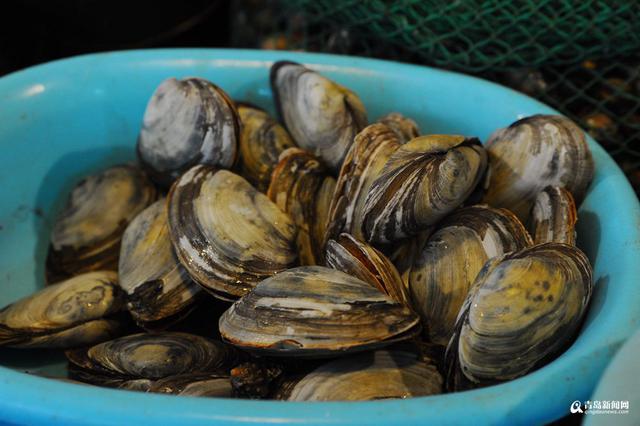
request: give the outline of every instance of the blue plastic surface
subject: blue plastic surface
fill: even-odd
[[[271,62],[284,58],[307,64],[357,92],[367,107],[371,121],[388,112],[399,111],[417,120],[424,133],[460,133],[485,139],[494,130],[530,114],[555,112],[547,106],[513,91],[482,80],[428,68],[360,58],[300,53],[239,50],[154,50],[102,54],[79,57],[38,66],[0,79],[0,290],[0,306],[17,299],[42,286],[44,261],[51,221],[72,184],[83,175],[107,165],[134,159],[134,148],[146,102],[156,86],[167,77],[200,76],[214,81],[238,100],[247,100],[274,111],[267,76]],[[572,401],[588,399],[611,356],[640,324],[640,212],[638,201],[623,174],[602,148],[590,140],[596,164],[596,176],[578,217],[579,243],[594,265],[595,291],[588,316],[578,340],[554,362],[518,380],[484,389],[432,397],[357,403],[293,403],[176,397],[88,387],[39,378],[6,368],[0,368],[0,418],[10,423],[49,424],[219,424],[256,423],[408,425],[473,423],[494,424],[542,423],[566,415]],[[0,350],[0,362],[24,369],[30,355],[4,355]]]

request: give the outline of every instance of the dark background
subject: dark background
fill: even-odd
[[[2,2],[0,9],[0,76],[39,63],[84,53],[114,50],[162,47],[223,47],[229,45],[230,23],[230,1],[198,0],[168,2],[144,0],[102,0],[12,0]]]

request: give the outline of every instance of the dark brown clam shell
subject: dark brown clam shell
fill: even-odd
[[[227,398],[232,396],[232,389],[228,373],[218,372],[220,373],[207,373],[187,374],[168,377],[154,381],[149,387],[147,391],[154,393],[161,393],[185,396]]]

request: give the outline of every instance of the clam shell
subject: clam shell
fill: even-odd
[[[396,135],[389,127],[383,124],[377,123],[367,127],[357,135],[345,159],[338,178],[329,210],[329,220],[325,237],[325,243],[330,239],[336,239],[343,232],[348,233],[360,240],[365,240],[362,230],[365,200],[375,179],[380,175],[386,162],[391,155],[401,144]]]
[[[560,243],[546,243],[494,258],[483,267],[467,297],[456,322],[455,331],[446,351],[447,379],[450,388],[460,388],[485,385],[517,378],[548,362],[570,343],[583,319],[592,291],[592,270],[587,258],[578,248]]]
[[[401,143],[405,143],[419,136],[420,134],[420,129],[415,121],[396,112],[392,112],[378,119],[377,122],[387,125],[396,135]]]
[[[323,218],[317,218],[318,210],[326,210],[327,197],[323,182],[327,180],[335,182],[318,158],[306,151],[296,148],[291,148],[282,153],[280,161],[274,170],[267,195],[281,210],[289,214],[297,226],[298,232],[296,240],[301,265],[314,265],[319,263],[323,257],[322,252],[322,240],[324,236],[323,230],[314,230],[314,226],[319,222],[321,227]],[[324,203],[324,206],[317,206],[317,202]],[[315,239],[322,233],[320,241]]]
[[[415,258],[409,278],[409,283],[413,305],[420,315],[431,342],[446,346],[453,333],[456,318],[473,282],[488,259],[532,245],[531,238],[517,217],[507,210],[491,208],[487,206],[474,206],[457,210],[440,223]]]
[[[236,104],[241,123],[240,150],[240,169],[243,176],[261,192],[266,192],[270,182],[272,171],[278,163],[280,155],[285,149],[296,147],[287,131],[264,111],[258,108],[245,104]]]
[[[109,271],[100,271],[83,274],[60,283],[50,285],[0,310],[0,346],[64,348],[91,344],[111,338],[118,334],[121,328],[120,322],[108,317],[121,311],[124,307],[123,295],[117,285],[117,273]]]
[[[402,278],[393,263],[381,252],[363,242],[359,241],[349,234],[342,233],[337,240],[330,240],[327,245],[326,258],[326,265],[332,268],[346,273],[369,283],[398,302],[410,307],[408,292],[404,285]]]
[[[117,269],[121,238],[126,226],[140,212],[156,199],[156,190],[139,168],[129,165],[121,165],[112,167],[87,177],[78,182],[69,195],[65,207],[58,215],[53,225],[47,262],[48,282],[55,282],[81,273],[103,269],[112,270]]]
[[[232,389],[230,380],[228,374],[220,373],[208,373],[204,374],[188,374],[169,377],[155,381],[149,388],[148,392],[201,397],[218,397],[223,398],[232,396]]]
[[[137,144],[138,157],[153,180],[160,186],[167,187],[185,171],[197,164],[206,164],[223,168],[231,168],[236,161],[240,132],[240,122],[234,104],[224,91],[210,82],[199,78],[188,78],[181,80],[171,78],[162,82],[153,94],[147,106]]]
[[[223,343],[192,334],[173,332],[160,332],[158,333],[142,333],[130,335],[99,344],[87,349],[79,349],[66,352],[72,374],[79,380],[97,384],[118,385],[124,381],[135,379],[145,379],[154,380],[184,374],[214,372],[230,367],[235,360],[235,353]]]
[[[232,300],[245,294],[260,281],[290,267],[295,263],[297,255],[295,249],[296,227],[292,220],[264,195],[251,186],[245,179],[229,171],[215,169],[209,166],[199,165],[191,169],[176,181],[168,196],[169,229],[172,243],[179,260],[194,280],[215,296],[224,300]]]
[[[262,282],[248,294],[233,305],[221,316],[219,323],[220,332],[224,340],[238,347],[259,353],[277,356],[316,357],[334,356],[338,353],[371,349],[409,338],[418,332],[419,318],[408,308],[395,301],[369,284],[342,272],[320,266],[308,266],[290,269]]]
[[[593,177],[594,169],[593,159],[583,131],[572,121],[562,116],[546,115],[536,115],[518,120],[508,127],[497,131],[492,135],[487,144],[491,171],[489,188],[484,197],[484,202],[496,207],[508,208],[519,216],[521,220],[526,221],[535,197],[546,187],[550,185],[564,187],[571,192],[578,206],[582,201]]]
[[[534,205],[531,213],[529,217],[529,230],[536,244],[548,242],[559,242],[571,245],[575,245],[576,236],[575,225],[578,218],[575,203],[570,192],[563,187],[549,187],[546,188],[538,194],[534,201]]]
[[[442,393],[442,378],[435,367],[431,364],[420,360],[418,356],[412,353],[394,350],[379,350],[332,361],[318,368],[304,377],[289,390],[288,401],[359,401],[424,396]]]
[[[128,226],[123,236],[119,264],[120,287],[124,290],[127,296],[127,307],[138,324],[151,328],[158,326],[165,327],[181,317],[190,309],[201,289],[198,285],[194,283],[174,253],[169,234],[167,216],[166,199],[161,199],[150,206],[138,215]]]
[[[365,107],[355,93],[317,73],[297,63],[281,61],[273,64],[270,76],[271,86],[280,116],[289,132],[298,145],[320,157],[329,167],[335,170],[339,169],[355,135],[367,125],[367,117]]]
[[[365,240],[376,243],[389,243],[413,236],[437,222],[463,203],[474,190],[484,174],[487,162],[486,154],[478,139],[452,135],[428,135],[416,138],[398,148],[390,157],[380,175],[372,184],[366,196],[362,226]]]

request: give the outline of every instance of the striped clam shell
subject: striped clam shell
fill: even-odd
[[[487,262],[478,276],[464,303],[456,322],[455,332],[448,346],[445,358],[448,387],[452,389],[480,386],[515,379],[545,364],[571,343],[581,323],[592,293],[592,270],[587,258],[578,248],[560,243],[546,243],[494,258]]]
[[[117,273],[110,271],[96,271],[83,274],[59,283],[53,284],[7,306],[0,311],[0,346],[46,348],[67,348],[92,344],[112,338],[121,332],[122,322],[112,317],[124,310],[124,297],[117,284]]]
[[[348,352],[372,349],[410,338],[419,331],[419,318],[408,308],[393,300],[370,284],[339,271],[319,266],[307,266],[287,270],[262,282],[248,294],[231,306],[220,318],[219,329],[224,340],[240,348],[264,355],[307,357],[329,357]]]
[[[420,134],[420,129],[415,121],[396,112],[392,112],[378,119],[377,122],[388,126],[396,135],[401,142],[405,143],[419,136]]]
[[[453,333],[456,318],[472,284],[485,263],[491,258],[522,249],[533,244],[531,238],[524,227],[514,214],[504,209],[496,209],[485,206],[473,206],[457,210],[440,223],[417,254],[409,276],[409,285],[414,306],[421,317],[431,342],[446,346]]]
[[[576,235],[575,227],[578,217],[574,200],[570,192],[564,188],[548,186],[536,196],[529,220],[528,228],[536,244],[548,242],[559,242],[571,245],[575,245]]]
[[[100,270],[117,270],[122,235],[127,225],[143,210],[155,200],[157,191],[141,170],[132,165],[118,165],[88,176],[77,183],[68,196],[66,204],[55,220],[51,234],[47,265],[48,282],[56,282],[86,272]]]
[[[127,295],[127,307],[138,324],[147,328],[165,327],[178,320],[189,311],[201,290],[200,286],[194,283],[174,253],[170,238],[167,217],[166,199],[162,198],[141,212],[128,226],[123,236],[118,270],[121,287]]]
[[[298,148],[291,148],[282,153],[279,162],[273,172],[267,195],[281,210],[289,214],[297,226],[298,230],[296,241],[301,265],[312,265],[319,264],[323,258],[322,247],[327,218],[325,213],[332,194],[332,190],[335,186],[335,179],[328,175],[328,171],[318,158],[308,152]]]
[[[512,210],[521,220],[526,221],[535,198],[544,188],[550,185],[564,187],[571,192],[578,207],[584,198],[593,177],[594,169],[594,162],[583,131],[573,122],[565,117],[553,115],[534,115],[515,122],[508,127],[497,131],[492,135],[487,144],[491,171],[489,187],[483,201],[495,207],[503,207]]]
[[[364,236],[367,241],[384,244],[400,240],[417,234],[440,220],[463,203],[474,190],[484,174],[487,162],[486,153],[477,139],[453,135],[426,135],[414,139],[399,147],[389,158],[380,174],[372,184],[366,196],[362,226]]]
[[[379,350],[335,360],[322,365],[299,380],[295,385],[289,383],[287,391],[289,401],[359,401],[426,396],[442,393],[442,377],[434,365],[409,352],[394,350]]]
[[[264,111],[256,107],[242,103],[238,103],[237,108],[241,123],[240,150],[240,169],[243,176],[261,192],[265,192],[268,188],[273,170],[278,163],[280,154],[287,149],[295,146],[287,131]]]
[[[273,63],[271,68],[270,79],[272,89],[279,114],[290,134],[300,147],[310,151],[322,159],[333,170],[339,169],[355,135],[367,125],[367,116],[365,108],[358,96],[351,91],[314,71],[296,63],[285,61]]]
[[[187,374],[167,377],[156,381],[148,388],[148,392],[169,394],[185,396],[230,398],[232,395],[232,389],[230,379],[228,374],[220,373],[198,373],[194,374]]]
[[[264,195],[251,186],[245,179],[231,172],[203,165],[199,165],[192,168],[175,182],[168,196],[168,217],[170,237],[177,257],[195,281],[216,297],[225,300],[233,300],[245,294],[260,281],[294,265],[297,255],[295,249],[296,227],[292,220]]]
[[[160,186],[167,187],[185,171],[197,164],[206,164],[223,168],[231,168],[236,161],[240,131],[240,122],[234,104],[226,93],[211,82],[198,78],[188,78],[181,80],[170,78],[160,84],[148,102],[137,144],[138,157],[153,180]]]

